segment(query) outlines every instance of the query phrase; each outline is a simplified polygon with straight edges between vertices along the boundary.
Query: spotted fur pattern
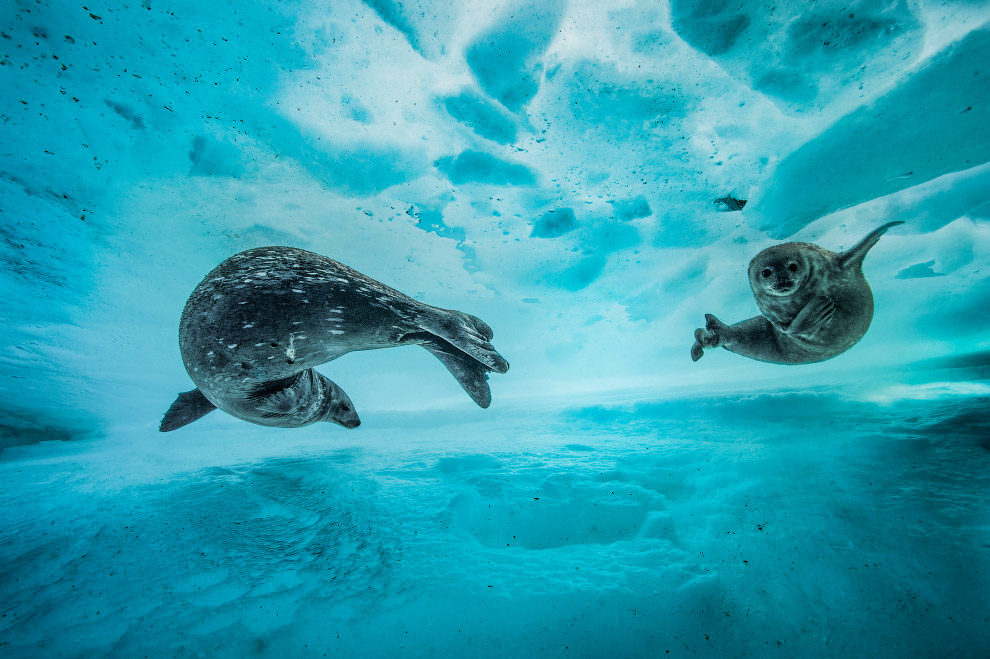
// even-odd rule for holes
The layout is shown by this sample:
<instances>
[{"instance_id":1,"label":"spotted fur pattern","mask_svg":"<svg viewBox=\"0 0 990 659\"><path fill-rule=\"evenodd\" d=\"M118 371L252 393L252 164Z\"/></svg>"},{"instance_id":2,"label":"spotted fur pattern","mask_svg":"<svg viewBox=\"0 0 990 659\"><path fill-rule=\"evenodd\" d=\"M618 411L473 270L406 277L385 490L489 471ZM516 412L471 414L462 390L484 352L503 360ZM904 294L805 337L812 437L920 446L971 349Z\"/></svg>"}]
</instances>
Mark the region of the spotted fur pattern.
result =
<instances>
[{"instance_id":1,"label":"spotted fur pattern","mask_svg":"<svg viewBox=\"0 0 990 659\"><path fill-rule=\"evenodd\" d=\"M327 420L352 428L360 423L352 403L340 387L312 369L351 351L383 348L416 343L436 353L437 345L445 348L444 364L452 360L458 368L450 368L469 394L485 408L490 401L487 372L507 372L508 364L491 346L492 332L488 325L471 315L426 305L325 256L290 247L263 247L236 254L217 266L192 292L180 320L179 342L184 366L201 393L218 408L241 419L267 426L296 427Z\"/></svg>"}]
</instances>

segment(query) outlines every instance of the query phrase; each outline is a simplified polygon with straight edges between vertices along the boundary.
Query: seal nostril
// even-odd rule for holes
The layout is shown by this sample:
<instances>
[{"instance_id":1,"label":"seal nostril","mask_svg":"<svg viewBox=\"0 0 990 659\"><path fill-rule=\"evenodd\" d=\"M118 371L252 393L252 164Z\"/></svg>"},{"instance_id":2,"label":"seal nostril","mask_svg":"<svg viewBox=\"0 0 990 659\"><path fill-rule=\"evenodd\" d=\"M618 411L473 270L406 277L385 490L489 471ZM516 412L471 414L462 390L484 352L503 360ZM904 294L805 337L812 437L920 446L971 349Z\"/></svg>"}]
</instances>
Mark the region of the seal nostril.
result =
<instances>
[{"instance_id":1,"label":"seal nostril","mask_svg":"<svg viewBox=\"0 0 990 659\"><path fill-rule=\"evenodd\" d=\"M276 342L272 342L270 343L271 347L278 347L278 343Z\"/></svg>"}]
</instances>

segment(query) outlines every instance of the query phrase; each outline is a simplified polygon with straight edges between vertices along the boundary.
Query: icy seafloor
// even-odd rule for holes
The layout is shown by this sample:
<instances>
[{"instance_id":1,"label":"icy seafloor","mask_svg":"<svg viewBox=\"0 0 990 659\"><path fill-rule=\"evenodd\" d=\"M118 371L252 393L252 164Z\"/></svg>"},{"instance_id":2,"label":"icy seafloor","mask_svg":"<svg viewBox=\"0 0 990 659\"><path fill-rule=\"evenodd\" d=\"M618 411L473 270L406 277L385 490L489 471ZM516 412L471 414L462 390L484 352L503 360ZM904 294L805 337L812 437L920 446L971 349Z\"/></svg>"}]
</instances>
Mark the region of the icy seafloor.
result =
<instances>
[{"instance_id":1,"label":"icy seafloor","mask_svg":"<svg viewBox=\"0 0 990 659\"><path fill-rule=\"evenodd\" d=\"M570 657L751 656L804 657L985 657L990 651L990 532L987 396L937 396L939 387L915 385L913 399L882 403L850 400L819 390L649 401L503 411L495 418L463 413L367 420L360 435L329 432L328 425L280 435L206 420L190 433L12 448L0 466L2 644L6 656Z\"/></svg>"},{"instance_id":2,"label":"icy seafloor","mask_svg":"<svg viewBox=\"0 0 990 659\"><path fill-rule=\"evenodd\" d=\"M985 657L990 655L990 449L989 444L990 260L990 12L983 0L658 2L571 0L528 2L144 0L130 3L10 0L0 7L0 656L41 656L768 656ZM433 357L415 348L348 355L322 369L354 399L364 425L351 432L327 425L289 432L257 428L217 413L167 436L154 429L176 393L191 387L178 355L175 332L185 298L210 268L235 252L271 243L323 253L430 304L476 313L491 325L512 370L492 378L493 406L477 410ZM692 332L708 311L731 323L757 313L744 276L751 256L779 239L810 241L839 251L890 219L906 221L883 238L864 263L877 305L871 330L851 351L823 364L784 369L717 351L691 363Z\"/></svg>"}]
</instances>

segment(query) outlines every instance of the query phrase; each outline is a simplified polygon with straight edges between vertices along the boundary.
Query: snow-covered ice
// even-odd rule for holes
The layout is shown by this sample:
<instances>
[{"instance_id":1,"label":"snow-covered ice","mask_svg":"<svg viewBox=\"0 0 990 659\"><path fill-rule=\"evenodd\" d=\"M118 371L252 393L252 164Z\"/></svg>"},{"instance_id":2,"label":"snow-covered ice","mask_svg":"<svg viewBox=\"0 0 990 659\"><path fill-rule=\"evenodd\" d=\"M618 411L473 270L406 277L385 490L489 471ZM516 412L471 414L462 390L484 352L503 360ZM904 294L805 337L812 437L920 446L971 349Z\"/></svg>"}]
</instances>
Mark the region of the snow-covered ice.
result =
<instances>
[{"instance_id":1,"label":"snow-covered ice","mask_svg":"<svg viewBox=\"0 0 990 659\"><path fill-rule=\"evenodd\" d=\"M9 448L1 465L4 561L0 583L6 651L16 656L437 656L766 656L982 656L987 650L985 594L990 587L987 389L978 397L948 390L915 397L903 391L881 405L817 390L619 402L504 410L491 418L469 413L382 416L365 422L360 435L337 433L327 425L274 437L211 419L163 439L151 430L122 437Z\"/></svg>"}]
</instances>

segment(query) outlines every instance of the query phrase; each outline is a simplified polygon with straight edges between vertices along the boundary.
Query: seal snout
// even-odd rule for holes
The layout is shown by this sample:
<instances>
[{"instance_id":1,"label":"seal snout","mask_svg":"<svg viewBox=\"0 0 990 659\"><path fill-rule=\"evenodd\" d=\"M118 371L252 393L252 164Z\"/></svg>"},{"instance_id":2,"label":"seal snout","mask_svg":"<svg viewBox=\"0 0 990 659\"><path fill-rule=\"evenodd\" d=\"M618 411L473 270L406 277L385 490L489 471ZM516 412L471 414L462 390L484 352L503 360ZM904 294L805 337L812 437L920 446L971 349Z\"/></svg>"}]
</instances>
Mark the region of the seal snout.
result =
<instances>
[{"instance_id":1,"label":"seal snout","mask_svg":"<svg viewBox=\"0 0 990 659\"><path fill-rule=\"evenodd\" d=\"M346 428L351 429L355 428L361 425L361 421L357 413L349 399L345 401L336 402L331 406L330 413L325 420L336 423Z\"/></svg>"},{"instance_id":2,"label":"seal snout","mask_svg":"<svg viewBox=\"0 0 990 659\"><path fill-rule=\"evenodd\" d=\"M778 277L772 282L772 287L775 291L783 293L791 291L795 286L794 280L786 277Z\"/></svg>"}]
</instances>

